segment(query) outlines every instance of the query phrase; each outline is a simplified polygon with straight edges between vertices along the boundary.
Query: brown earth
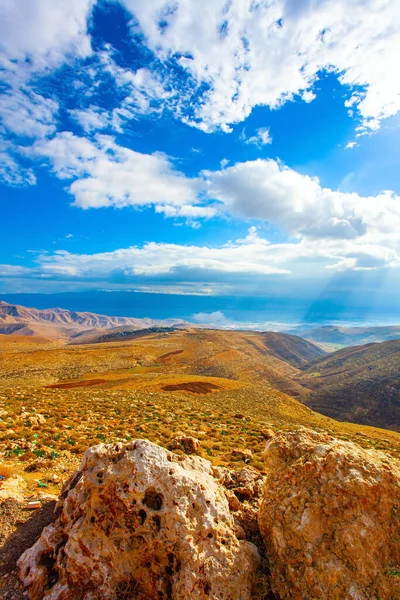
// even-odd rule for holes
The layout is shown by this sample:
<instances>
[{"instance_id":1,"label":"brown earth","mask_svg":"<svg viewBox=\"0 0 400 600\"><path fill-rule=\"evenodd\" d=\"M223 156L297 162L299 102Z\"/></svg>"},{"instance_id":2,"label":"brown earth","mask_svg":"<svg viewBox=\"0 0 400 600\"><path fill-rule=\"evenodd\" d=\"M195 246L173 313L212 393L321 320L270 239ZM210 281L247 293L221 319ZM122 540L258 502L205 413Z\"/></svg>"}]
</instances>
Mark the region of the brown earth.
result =
<instances>
[{"instance_id":1,"label":"brown earth","mask_svg":"<svg viewBox=\"0 0 400 600\"><path fill-rule=\"evenodd\" d=\"M87 380L73 382L54 384L45 387L52 389L68 389L80 387L86 387L105 383L108 381L105 379L91 379Z\"/></svg>"},{"instance_id":2,"label":"brown earth","mask_svg":"<svg viewBox=\"0 0 400 600\"><path fill-rule=\"evenodd\" d=\"M200 381L195 381L191 382L176 384L170 384L162 386L162 390L167 391L187 391L193 393L202 394L206 394L215 390L221 389L220 387L210 382Z\"/></svg>"},{"instance_id":3,"label":"brown earth","mask_svg":"<svg viewBox=\"0 0 400 600\"><path fill-rule=\"evenodd\" d=\"M285 393L282 388L301 395L309 389L294 379L302 377L299 368L277 357L278 350L260 333L189 329L147 334L135 340L101 344L68 346L52 340L6 336L0 337L0 458L13 474L20 475L26 483L25 498L37 495L43 486L47 492L56 493L65 477L76 468L84 450L101 442L128 442L134 438L147 438L165 447L176 437L191 436L199 440L198 454L218 466L241 469L247 465L264 473L263 455L265 443L272 433L305 426L320 432L328 432L344 440L358 441L365 449L381 448L393 456L400 456L400 435L393 432L336 421L314 412ZM292 355L291 362L297 361L294 341L285 339L285 347L278 352ZM203 393L194 393L187 388L199 384ZM11 585L6 599L17 593ZM165 386L179 386L165 391Z\"/></svg>"}]
</instances>

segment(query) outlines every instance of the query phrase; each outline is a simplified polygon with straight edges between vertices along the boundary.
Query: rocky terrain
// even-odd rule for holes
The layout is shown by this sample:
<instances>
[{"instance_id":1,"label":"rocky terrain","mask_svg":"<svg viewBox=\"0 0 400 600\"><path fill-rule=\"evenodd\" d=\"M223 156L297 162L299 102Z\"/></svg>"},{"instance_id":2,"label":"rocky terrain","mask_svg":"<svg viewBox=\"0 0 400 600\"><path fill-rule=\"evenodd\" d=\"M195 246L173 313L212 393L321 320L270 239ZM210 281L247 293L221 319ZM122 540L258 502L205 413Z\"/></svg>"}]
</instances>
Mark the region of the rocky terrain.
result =
<instances>
[{"instance_id":1,"label":"rocky terrain","mask_svg":"<svg viewBox=\"0 0 400 600\"><path fill-rule=\"evenodd\" d=\"M400 463L379 452L362 450L358 445L308 431L296 431L270 439L266 448L266 464L268 476L258 520L270 563L272 586L278 598L298 600L306 598L334 600L353 599L357 600L372 599L391 600L400 597L400 522L398 516L400 508Z\"/></svg>"},{"instance_id":2,"label":"rocky terrain","mask_svg":"<svg viewBox=\"0 0 400 600\"><path fill-rule=\"evenodd\" d=\"M363 450L361 446L303 429L271 436L266 448L264 477L247 467L238 472L216 468L203 458L176 454L144 440L135 440L127 444L99 445L88 450L78 468L63 486L51 523L44 528L38 540L18 560L19 575L31 600L113 600L119 598L146 600L193 598L199 600L291 600L396 599L400 593L400 526L397 513L400 509L400 462L379 451ZM184 437L179 443L187 445L187 452L196 451L196 441Z\"/></svg>"},{"instance_id":3,"label":"rocky terrain","mask_svg":"<svg viewBox=\"0 0 400 600\"><path fill-rule=\"evenodd\" d=\"M51 600L150 600L190 598L206 599L309 600L392 600L399 597L398 512L400 433L336 420L313 411L297 400L312 396L325 368L330 377L344 369L343 382L362 368L371 374L371 355L395 377L396 353L380 344L352 350L340 365L341 353L325 354L319 347L296 336L245 331L154 327L114 339L81 344L69 344L64 340L36 336L0 335L0 600Z\"/></svg>"}]
</instances>

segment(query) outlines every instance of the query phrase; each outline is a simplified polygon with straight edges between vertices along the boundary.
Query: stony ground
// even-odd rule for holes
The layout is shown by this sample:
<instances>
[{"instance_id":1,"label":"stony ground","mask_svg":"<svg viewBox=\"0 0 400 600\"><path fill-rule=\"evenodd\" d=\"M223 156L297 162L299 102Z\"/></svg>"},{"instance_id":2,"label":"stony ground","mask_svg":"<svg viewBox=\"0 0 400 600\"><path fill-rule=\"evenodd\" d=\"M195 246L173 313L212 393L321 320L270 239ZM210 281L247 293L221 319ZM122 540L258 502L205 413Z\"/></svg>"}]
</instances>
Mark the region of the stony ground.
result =
<instances>
[{"instance_id":1,"label":"stony ground","mask_svg":"<svg viewBox=\"0 0 400 600\"><path fill-rule=\"evenodd\" d=\"M127 442L136 438L146 438L162 446L168 446L172 439L182 433L200 439L199 454L215 464L237 469L248 465L262 472L265 442L270 433L306 426L318 431L329 432L342 439L356 441L366 448L380 448L395 457L400 457L400 435L389 431L341 423L317 414L276 388L293 370L254 350L228 336L225 343L222 336L188 336L180 332L171 336L152 336L148 340L80 347L61 347L41 341L35 344L32 340L0 341L0 488L13 475L21 475L24 485L22 506L0 501L0 564L0 599L20 599L23 593L15 577L13 560L4 559L12 547L15 556L33 541L49 517L47 505L42 501L40 510L33 512L25 509L26 502L44 494L58 494L62 483L77 466L85 449L101 442Z\"/></svg>"}]
</instances>

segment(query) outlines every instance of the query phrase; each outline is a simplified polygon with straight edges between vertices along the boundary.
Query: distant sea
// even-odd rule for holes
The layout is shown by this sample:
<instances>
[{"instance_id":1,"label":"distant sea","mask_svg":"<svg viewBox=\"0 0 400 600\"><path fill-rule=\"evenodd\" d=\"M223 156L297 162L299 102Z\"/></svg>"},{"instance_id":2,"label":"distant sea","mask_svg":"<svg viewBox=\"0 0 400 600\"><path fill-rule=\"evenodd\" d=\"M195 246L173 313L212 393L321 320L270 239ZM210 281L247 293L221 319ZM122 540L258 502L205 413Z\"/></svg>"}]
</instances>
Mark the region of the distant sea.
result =
<instances>
[{"instance_id":1,"label":"distant sea","mask_svg":"<svg viewBox=\"0 0 400 600\"><path fill-rule=\"evenodd\" d=\"M0 299L10 303L41 309L59 307L74 311L85 311L114 316L160 319L175 318L196 322L202 321L215 325L233 328L244 328L286 330L296 328L301 329L330 324L355 325L387 325L400 323L400 315L394 311L389 311L384 307L371 307L359 305L345 306L336 301L321 299L312 302L302 299L298 300L291 298L268 298L256 296L211 296L162 294L120 291L116 292L97 291L50 294L2 294Z\"/></svg>"}]
</instances>

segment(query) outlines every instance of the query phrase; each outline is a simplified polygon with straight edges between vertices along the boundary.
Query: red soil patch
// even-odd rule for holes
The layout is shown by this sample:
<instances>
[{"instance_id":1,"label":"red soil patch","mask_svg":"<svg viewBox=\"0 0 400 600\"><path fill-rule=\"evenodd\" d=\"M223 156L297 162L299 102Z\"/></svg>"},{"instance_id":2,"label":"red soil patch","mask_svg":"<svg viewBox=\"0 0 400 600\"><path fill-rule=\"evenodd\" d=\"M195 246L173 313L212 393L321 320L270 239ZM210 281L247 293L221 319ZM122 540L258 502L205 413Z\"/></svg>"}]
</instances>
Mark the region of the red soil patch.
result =
<instances>
[{"instance_id":1,"label":"red soil patch","mask_svg":"<svg viewBox=\"0 0 400 600\"><path fill-rule=\"evenodd\" d=\"M160 356L158 360L163 361L163 362L171 357L175 355L179 355L179 354L183 353L183 350L176 350L178 351L173 351Z\"/></svg>"},{"instance_id":2,"label":"red soil patch","mask_svg":"<svg viewBox=\"0 0 400 600\"><path fill-rule=\"evenodd\" d=\"M170 384L162 386L162 390L167 391L188 391L193 393L202 394L206 394L211 392L222 388L214 384L209 382L199 381L194 381L192 382L188 382L177 384Z\"/></svg>"},{"instance_id":3,"label":"red soil patch","mask_svg":"<svg viewBox=\"0 0 400 600\"><path fill-rule=\"evenodd\" d=\"M106 383L107 383L107 379L91 379L90 380L76 381L74 382L62 383L53 384L45 387L49 388L64 389L65 389L81 387L86 387L99 384Z\"/></svg>"}]
</instances>

